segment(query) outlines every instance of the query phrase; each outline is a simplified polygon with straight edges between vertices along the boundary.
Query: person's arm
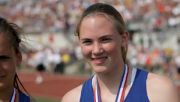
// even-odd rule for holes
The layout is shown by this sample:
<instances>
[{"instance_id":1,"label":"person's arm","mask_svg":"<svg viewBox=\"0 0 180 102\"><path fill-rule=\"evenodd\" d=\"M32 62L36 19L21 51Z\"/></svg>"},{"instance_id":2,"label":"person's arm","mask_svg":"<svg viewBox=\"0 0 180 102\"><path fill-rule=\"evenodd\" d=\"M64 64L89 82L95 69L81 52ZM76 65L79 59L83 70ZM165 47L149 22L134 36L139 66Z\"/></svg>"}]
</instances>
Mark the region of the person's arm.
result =
<instances>
[{"instance_id":1,"label":"person's arm","mask_svg":"<svg viewBox=\"0 0 180 102\"><path fill-rule=\"evenodd\" d=\"M64 95L61 101L62 102L80 102L80 97L81 93L82 85L79 86L71 90Z\"/></svg>"},{"instance_id":2,"label":"person's arm","mask_svg":"<svg viewBox=\"0 0 180 102\"><path fill-rule=\"evenodd\" d=\"M147 85L147 89L148 95L150 102L180 102L178 94L178 92L177 88L172 82L169 78L162 76L161 76L154 74L153 75L152 73L148 75Z\"/></svg>"}]
</instances>

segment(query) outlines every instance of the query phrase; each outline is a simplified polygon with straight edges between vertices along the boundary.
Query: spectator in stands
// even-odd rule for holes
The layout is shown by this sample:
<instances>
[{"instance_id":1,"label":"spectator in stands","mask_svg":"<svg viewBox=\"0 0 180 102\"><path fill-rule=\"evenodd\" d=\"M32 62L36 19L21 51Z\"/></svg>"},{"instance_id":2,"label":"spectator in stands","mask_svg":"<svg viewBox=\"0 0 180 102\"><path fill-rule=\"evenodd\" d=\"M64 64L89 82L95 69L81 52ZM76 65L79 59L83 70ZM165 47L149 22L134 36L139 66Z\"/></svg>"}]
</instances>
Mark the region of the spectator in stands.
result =
<instances>
[{"instance_id":1,"label":"spectator in stands","mask_svg":"<svg viewBox=\"0 0 180 102\"><path fill-rule=\"evenodd\" d=\"M179 102L177 93L175 88L169 78L151 73L138 68L132 68L130 64L126 60L129 36L127 30L126 30L124 21L118 11L111 6L107 4L99 3L95 3L97 4L92 5L84 11L81 18L79 23L78 23L76 32L79 39L79 42L84 56L90 64L95 73L90 79L86 81L81 85L77 87L69 92L63 97L62 102L86 102L88 99L88 102L115 102L113 101L120 102L154 102Z\"/></svg>"},{"instance_id":2,"label":"spectator in stands","mask_svg":"<svg viewBox=\"0 0 180 102\"><path fill-rule=\"evenodd\" d=\"M22 59L20 48L21 39L20 39L18 30L19 28L15 24L11 23L10 23L3 18L0 18L0 102L30 102L30 98L27 94L27 92L24 88L18 77L16 70L17 67L20 66Z\"/></svg>"}]
</instances>

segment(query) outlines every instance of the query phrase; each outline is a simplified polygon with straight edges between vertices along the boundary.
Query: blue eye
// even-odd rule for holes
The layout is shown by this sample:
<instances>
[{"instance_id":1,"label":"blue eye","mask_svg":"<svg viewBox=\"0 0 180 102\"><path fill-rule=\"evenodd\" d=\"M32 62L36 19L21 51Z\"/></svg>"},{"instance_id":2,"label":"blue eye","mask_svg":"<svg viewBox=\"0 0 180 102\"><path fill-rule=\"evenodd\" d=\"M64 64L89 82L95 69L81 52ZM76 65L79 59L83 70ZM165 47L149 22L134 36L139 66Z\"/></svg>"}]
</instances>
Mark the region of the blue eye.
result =
<instances>
[{"instance_id":1,"label":"blue eye","mask_svg":"<svg viewBox=\"0 0 180 102\"><path fill-rule=\"evenodd\" d=\"M93 42L90 40L84 40L83 39L82 44L87 45L89 45Z\"/></svg>"},{"instance_id":2,"label":"blue eye","mask_svg":"<svg viewBox=\"0 0 180 102\"><path fill-rule=\"evenodd\" d=\"M105 43L109 42L113 39L109 38L102 38L101 41Z\"/></svg>"}]
</instances>

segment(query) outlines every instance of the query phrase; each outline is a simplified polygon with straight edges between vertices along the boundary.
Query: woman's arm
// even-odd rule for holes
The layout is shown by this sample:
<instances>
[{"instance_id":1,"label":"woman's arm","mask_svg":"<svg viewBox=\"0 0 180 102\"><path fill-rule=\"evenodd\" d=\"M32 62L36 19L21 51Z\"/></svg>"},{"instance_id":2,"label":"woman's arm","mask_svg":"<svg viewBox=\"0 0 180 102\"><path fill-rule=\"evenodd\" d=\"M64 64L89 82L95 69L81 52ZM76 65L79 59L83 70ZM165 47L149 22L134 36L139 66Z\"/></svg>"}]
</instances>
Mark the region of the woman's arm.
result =
<instances>
[{"instance_id":1,"label":"woman's arm","mask_svg":"<svg viewBox=\"0 0 180 102\"><path fill-rule=\"evenodd\" d=\"M147 83L147 91L150 102L180 102L178 94L177 88L173 83L168 77L158 75L150 73L148 76Z\"/></svg>"}]
</instances>

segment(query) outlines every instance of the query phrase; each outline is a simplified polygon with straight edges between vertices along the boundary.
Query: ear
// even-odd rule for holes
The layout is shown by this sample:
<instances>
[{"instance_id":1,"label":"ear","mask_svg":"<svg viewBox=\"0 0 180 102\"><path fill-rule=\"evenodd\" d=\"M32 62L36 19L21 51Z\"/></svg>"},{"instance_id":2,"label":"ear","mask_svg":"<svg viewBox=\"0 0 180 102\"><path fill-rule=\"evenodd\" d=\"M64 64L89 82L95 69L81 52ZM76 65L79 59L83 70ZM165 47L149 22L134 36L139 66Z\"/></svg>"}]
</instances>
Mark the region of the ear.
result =
<instances>
[{"instance_id":1,"label":"ear","mask_svg":"<svg viewBox=\"0 0 180 102\"><path fill-rule=\"evenodd\" d=\"M75 36L75 43L78 45L80 45L80 40L79 36Z\"/></svg>"},{"instance_id":2,"label":"ear","mask_svg":"<svg viewBox=\"0 0 180 102\"><path fill-rule=\"evenodd\" d=\"M128 45L129 37L129 33L128 32L124 32L122 35L122 40L121 44L122 42L122 47L127 47Z\"/></svg>"}]
</instances>

